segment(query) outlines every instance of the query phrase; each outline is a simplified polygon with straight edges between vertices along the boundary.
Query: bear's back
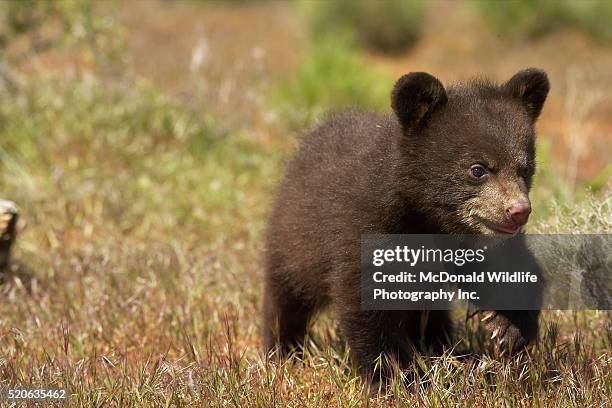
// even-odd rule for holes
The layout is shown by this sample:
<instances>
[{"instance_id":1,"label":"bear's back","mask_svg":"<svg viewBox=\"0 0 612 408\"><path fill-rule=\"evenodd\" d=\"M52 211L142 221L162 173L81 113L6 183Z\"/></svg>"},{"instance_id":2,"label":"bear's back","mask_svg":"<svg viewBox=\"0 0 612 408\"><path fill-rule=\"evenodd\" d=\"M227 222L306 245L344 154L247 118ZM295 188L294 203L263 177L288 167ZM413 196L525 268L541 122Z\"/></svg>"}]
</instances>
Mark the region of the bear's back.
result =
<instances>
[{"instance_id":1,"label":"bear's back","mask_svg":"<svg viewBox=\"0 0 612 408\"><path fill-rule=\"evenodd\" d=\"M267 262L271 266L303 276L293 281L302 286L295 291L317 290L325 292L327 273L343 258L355 256L359 250L359 235L365 232L383 232L381 222L390 210L387 195L393 194L393 183L390 179L395 174L400 130L399 124L390 117L354 110L350 110L339 114L318 126L301 140L298 152L288 164L285 177L279 188L268 231Z\"/></svg>"}]
</instances>

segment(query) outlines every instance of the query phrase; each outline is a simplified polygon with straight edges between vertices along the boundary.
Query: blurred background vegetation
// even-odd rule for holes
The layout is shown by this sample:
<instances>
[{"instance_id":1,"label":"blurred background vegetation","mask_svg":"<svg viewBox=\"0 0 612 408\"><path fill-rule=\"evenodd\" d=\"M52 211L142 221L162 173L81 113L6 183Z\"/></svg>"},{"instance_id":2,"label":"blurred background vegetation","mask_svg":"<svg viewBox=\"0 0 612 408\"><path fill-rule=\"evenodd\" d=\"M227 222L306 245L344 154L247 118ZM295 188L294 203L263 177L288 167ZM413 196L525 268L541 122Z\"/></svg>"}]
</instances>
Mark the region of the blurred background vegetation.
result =
<instances>
[{"instance_id":1,"label":"blurred background vegetation","mask_svg":"<svg viewBox=\"0 0 612 408\"><path fill-rule=\"evenodd\" d=\"M593 39L605 43L612 41L612 29L610 23L612 19L612 4L607 1L540 0L502 1L498 2L483 0L478 0L478 7L481 18L495 30L513 35L519 38L526 39L545 35L558 31L573 29L589 34Z\"/></svg>"},{"instance_id":2,"label":"blurred background vegetation","mask_svg":"<svg viewBox=\"0 0 612 408\"><path fill-rule=\"evenodd\" d=\"M274 189L301 133L330 112L351 106L388 112L389 93L395 79L408 71L429 71L447 84L483 74L501 82L520 69L535 65L548 71L553 87L538 126L538 171L532 196L535 209L530 227L535 232L611 232L612 122L612 8L607 1L350 1L135 2L67 0L58 2L0 1L0 196L17 202L23 211L13 270L3 278L0 329L0 382L63 383L80 392L83 403L121 401L121 393L153 403L193 402L216 393L247 392L240 379L231 376L235 367L263 370L256 362L260 277L261 240ZM597 350L609 348L607 320L574 315L560 319L562 340L579 321L587 342L596 339ZM146 361L168 349L158 374ZM102 367L111 371L103 384L95 372ZM346 374L341 358L330 363L333 369ZM119 385L133 382L140 387L136 393ZM241 357L223 352L239 349ZM340 379L350 385L350 375ZM257 397L265 398L265 386ZM321 331L321 337L336 335Z\"/></svg>"},{"instance_id":3,"label":"blurred background vegetation","mask_svg":"<svg viewBox=\"0 0 612 408\"><path fill-rule=\"evenodd\" d=\"M229 50L215 49L215 36L206 17L234 13L236 20L254 13L261 3L153 3L142 11L147 21L135 22L136 6L125 6L115 2L95 3L71 0L60 2L12 1L0 3L0 84L8 94L23 94L27 88L38 89L38 81L50 80L49 86L71 86L49 78L60 75L82 86L84 78L104 84L105 92L126 93L143 85L185 106L191 115L202 117L218 133L225 134L247 129L255 122L273 123L273 128L300 131L329 112L351 106L387 111L389 90L395 77L410 70L442 67L438 76L458 81L483 72L502 80L511 74L511 66L550 65L554 92L549 115L544 116L540 143L541 177L553 197L571 201L588 187L596 192L604 187L610 175L609 152L590 148L584 138L595 138L597 143L607 144L608 123L594 130L610 103L602 85L610 45L612 12L609 1L485 1L431 4L421 0L299 1L284 5L272 1L265 5L287 21L275 27L286 39L275 42L274 33L261 33L260 38L242 46L230 43L243 40L248 28L226 40ZM570 38L581 54L606 49L594 62L584 54L581 63L558 56L552 62L537 53L556 38ZM184 15L191 26L183 31L175 19L192 10L200 19ZM585 175L581 166L589 161L589 149L600 153ZM509 51L505 61L492 65L487 59L504 52ZM162 24L163 17L155 14L165 8L175 15ZM510 59L524 50L525 61L519 65ZM188 42L172 48L172 34ZM194 141L203 150L212 146L209 140ZM457 63L475 68L467 72L452 67ZM168 38L154 42L164 29ZM557 127L547 125L557 120ZM147 51L152 56L145 61Z\"/></svg>"},{"instance_id":4,"label":"blurred background vegetation","mask_svg":"<svg viewBox=\"0 0 612 408\"><path fill-rule=\"evenodd\" d=\"M306 15L311 34L317 38L333 36L343 37L356 45L385 52L400 52L415 44L419 38L424 20L425 2L418 0L361 1L339 0L326 2L303 1L301 5Z\"/></svg>"}]
</instances>

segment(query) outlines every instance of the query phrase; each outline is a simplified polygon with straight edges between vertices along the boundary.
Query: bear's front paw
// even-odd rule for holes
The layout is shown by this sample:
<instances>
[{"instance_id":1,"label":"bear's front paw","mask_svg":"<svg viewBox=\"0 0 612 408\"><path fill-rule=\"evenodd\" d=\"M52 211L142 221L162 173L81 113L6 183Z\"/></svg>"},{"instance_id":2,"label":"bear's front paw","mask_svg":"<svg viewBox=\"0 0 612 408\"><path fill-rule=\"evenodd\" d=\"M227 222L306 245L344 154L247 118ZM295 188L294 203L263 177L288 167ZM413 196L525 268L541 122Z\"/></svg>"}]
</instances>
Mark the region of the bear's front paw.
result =
<instances>
[{"instance_id":1,"label":"bear's front paw","mask_svg":"<svg viewBox=\"0 0 612 408\"><path fill-rule=\"evenodd\" d=\"M519 351L523 349L532 341L537 337L537 313L534 318L534 313L528 312L487 311L481 313L482 316L481 321L488 332L491 333L491 339L494 340L502 351L506 351L511 354Z\"/></svg>"}]
</instances>

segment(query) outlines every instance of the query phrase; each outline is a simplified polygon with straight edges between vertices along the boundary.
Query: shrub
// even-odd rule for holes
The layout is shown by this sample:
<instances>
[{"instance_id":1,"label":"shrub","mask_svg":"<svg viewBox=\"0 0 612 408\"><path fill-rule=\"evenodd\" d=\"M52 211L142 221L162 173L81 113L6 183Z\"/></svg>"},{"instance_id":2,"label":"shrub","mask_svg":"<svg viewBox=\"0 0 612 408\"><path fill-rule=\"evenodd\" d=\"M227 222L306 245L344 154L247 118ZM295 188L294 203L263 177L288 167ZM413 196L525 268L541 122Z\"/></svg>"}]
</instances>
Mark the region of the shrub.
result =
<instances>
[{"instance_id":1,"label":"shrub","mask_svg":"<svg viewBox=\"0 0 612 408\"><path fill-rule=\"evenodd\" d=\"M612 3L605 1L534 0L499 1L479 0L477 4L480 15L494 30L519 37L537 37L566 28L578 29L587 33L600 40L607 41L612 40Z\"/></svg>"},{"instance_id":2,"label":"shrub","mask_svg":"<svg viewBox=\"0 0 612 408\"><path fill-rule=\"evenodd\" d=\"M352 48L343 41L327 39L314 46L304 57L303 63L294 77L281 83L276 94L274 104L277 108L282 118L288 122L290 126L299 126L308 124L325 112L351 106L374 110L385 110L389 103L389 96L392 83L392 79L384 74L369 67L361 54Z\"/></svg>"},{"instance_id":3,"label":"shrub","mask_svg":"<svg viewBox=\"0 0 612 408\"><path fill-rule=\"evenodd\" d=\"M573 14L576 25L599 40L612 42L612 2L608 1L579 1L566 4Z\"/></svg>"},{"instance_id":4,"label":"shrub","mask_svg":"<svg viewBox=\"0 0 612 408\"><path fill-rule=\"evenodd\" d=\"M424 8L424 2L419 0L389 0L385 1L369 0L338 0L336 1L326 1L306 2L305 7L312 32L315 36L328 35L348 37L356 43L367 48L389 52L399 51L414 44L418 40L423 20Z\"/></svg>"}]
</instances>

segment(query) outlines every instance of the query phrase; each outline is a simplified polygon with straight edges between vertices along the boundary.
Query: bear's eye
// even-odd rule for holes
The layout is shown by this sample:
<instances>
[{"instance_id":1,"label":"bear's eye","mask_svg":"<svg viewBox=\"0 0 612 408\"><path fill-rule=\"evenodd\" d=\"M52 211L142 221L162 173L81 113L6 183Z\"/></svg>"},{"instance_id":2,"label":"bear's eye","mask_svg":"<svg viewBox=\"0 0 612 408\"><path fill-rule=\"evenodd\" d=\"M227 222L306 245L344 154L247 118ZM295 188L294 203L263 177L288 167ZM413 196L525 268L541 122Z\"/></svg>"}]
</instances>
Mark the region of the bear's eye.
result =
<instances>
[{"instance_id":1,"label":"bear's eye","mask_svg":"<svg viewBox=\"0 0 612 408\"><path fill-rule=\"evenodd\" d=\"M487 170L483 165L479 164L475 164L470 167L470 174L474 179L478 180L482 180L487 174Z\"/></svg>"}]
</instances>

